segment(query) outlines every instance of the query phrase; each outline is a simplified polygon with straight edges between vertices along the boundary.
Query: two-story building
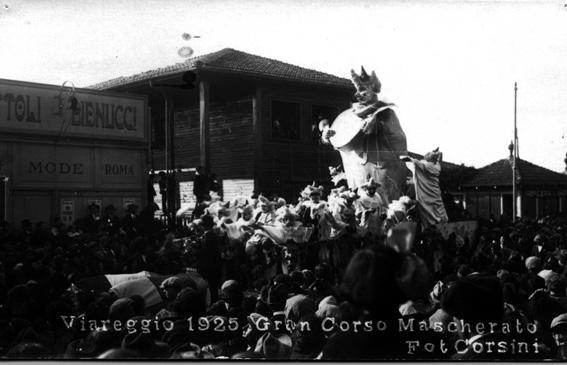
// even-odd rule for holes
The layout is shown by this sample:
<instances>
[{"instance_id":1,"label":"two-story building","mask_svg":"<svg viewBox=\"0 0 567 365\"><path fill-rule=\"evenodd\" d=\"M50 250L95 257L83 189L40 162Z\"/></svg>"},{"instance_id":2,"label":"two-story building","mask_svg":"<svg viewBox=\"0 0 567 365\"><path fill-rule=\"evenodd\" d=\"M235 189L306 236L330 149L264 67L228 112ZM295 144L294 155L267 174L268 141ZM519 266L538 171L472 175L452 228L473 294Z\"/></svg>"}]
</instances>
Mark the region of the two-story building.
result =
<instances>
[{"instance_id":1,"label":"two-story building","mask_svg":"<svg viewBox=\"0 0 567 365\"><path fill-rule=\"evenodd\" d=\"M225 199L255 191L267 194L276 193L287 199L295 199L302 188L315 180L326 185L330 181L328 166L340 164L340 155L329 146L321 145L317 126L323 117L332 120L341 111L349 107L354 93L354 88L350 80L228 48L220 51L189 59L185 62L127 77L122 77L90 86L96 89L146 96L151 110L152 141L151 164L153 169L175 171L178 194L177 208L192 201L193 170L198 166L203 166L220 180ZM184 81L192 80L187 71L196 76L195 87Z\"/></svg>"}]
</instances>

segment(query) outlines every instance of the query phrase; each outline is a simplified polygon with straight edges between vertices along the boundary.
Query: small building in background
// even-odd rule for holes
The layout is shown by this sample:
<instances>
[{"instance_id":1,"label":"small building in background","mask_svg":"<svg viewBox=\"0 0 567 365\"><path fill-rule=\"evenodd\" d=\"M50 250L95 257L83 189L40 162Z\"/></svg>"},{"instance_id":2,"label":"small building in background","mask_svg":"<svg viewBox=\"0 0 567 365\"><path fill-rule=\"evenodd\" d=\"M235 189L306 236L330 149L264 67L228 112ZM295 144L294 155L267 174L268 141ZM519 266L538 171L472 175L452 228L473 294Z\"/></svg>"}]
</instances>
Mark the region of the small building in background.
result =
<instances>
[{"instance_id":1,"label":"small building in background","mask_svg":"<svg viewBox=\"0 0 567 365\"><path fill-rule=\"evenodd\" d=\"M151 167L156 171L166 170L171 179L173 170L175 184L168 190L177 189L175 202L171 201L170 206L176 209L193 203L192 186L195 167L202 166L211 173L215 173L222 187L222 195L225 200L254 191L281 196L288 200L295 199L303 188L314 181L330 185L329 166L340 164L340 155L329 146L321 145L318 127L320 119L333 120L339 112L349 107L354 93L354 88L350 80L313 70L228 48L219 51L189 59L185 62L127 77L122 77L90 86L96 89L146 96L151 110Z\"/></svg>"},{"instance_id":2,"label":"small building in background","mask_svg":"<svg viewBox=\"0 0 567 365\"><path fill-rule=\"evenodd\" d=\"M503 215L509 218L513 218L512 164L510 159L502 159L477 170L475 174L460 185L457 194L461 194L465 207L473 218L498 219ZM567 212L567 175L555 172L522 159L517 159L517 216L531 218L536 218L563 212Z\"/></svg>"},{"instance_id":3,"label":"small building in background","mask_svg":"<svg viewBox=\"0 0 567 365\"><path fill-rule=\"evenodd\" d=\"M58 86L0 79L0 221L20 222L25 219L35 222L42 221L48 224L58 217L67 225L87 214L87 206L94 203L103 209L112 204L120 215L129 203L141 206L146 203L146 175L148 143L147 102L144 96L129 95L75 88L71 85Z\"/></svg>"}]
</instances>

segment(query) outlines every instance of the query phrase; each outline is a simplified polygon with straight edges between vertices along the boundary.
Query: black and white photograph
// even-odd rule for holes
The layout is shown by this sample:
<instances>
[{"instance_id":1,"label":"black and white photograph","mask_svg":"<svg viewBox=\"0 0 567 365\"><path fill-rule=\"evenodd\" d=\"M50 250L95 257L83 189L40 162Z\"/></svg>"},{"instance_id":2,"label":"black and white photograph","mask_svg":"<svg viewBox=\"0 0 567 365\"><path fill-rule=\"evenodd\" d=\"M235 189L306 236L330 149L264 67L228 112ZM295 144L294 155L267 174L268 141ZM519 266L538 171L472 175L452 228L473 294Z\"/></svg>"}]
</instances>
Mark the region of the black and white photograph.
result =
<instances>
[{"instance_id":1,"label":"black and white photograph","mask_svg":"<svg viewBox=\"0 0 567 365\"><path fill-rule=\"evenodd\" d=\"M0 360L5 361L101 360L106 361L438 361L567 361L567 2L563 0L245 0L1 0L0 5Z\"/></svg>"}]
</instances>

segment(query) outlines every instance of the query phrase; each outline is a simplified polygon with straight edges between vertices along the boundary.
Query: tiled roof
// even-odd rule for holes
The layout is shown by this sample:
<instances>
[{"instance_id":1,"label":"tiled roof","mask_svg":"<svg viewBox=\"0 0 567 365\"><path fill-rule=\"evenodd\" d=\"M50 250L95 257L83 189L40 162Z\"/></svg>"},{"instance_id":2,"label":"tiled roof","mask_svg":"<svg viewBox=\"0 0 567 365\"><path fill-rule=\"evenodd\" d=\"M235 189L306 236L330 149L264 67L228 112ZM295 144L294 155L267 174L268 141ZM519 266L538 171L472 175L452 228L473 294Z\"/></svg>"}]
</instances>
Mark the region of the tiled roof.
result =
<instances>
[{"instance_id":1,"label":"tiled roof","mask_svg":"<svg viewBox=\"0 0 567 365\"><path fill-rule=\"evenodd\" d=\"M226 48L216 52L191 58L184 62L125 77L120 77L92 85L86 88L99 89L110 89L156 78L191 70L199 69L234 73L283 81L292 81L325 86L331 86L355 90L350 80L325 73L297 66L280 61L247 53L230 48Z\"/></svg>"},{"instance_id":2,"label":"tiled roof","mask_svg":"<svg viewBox=\"0 0 567 365\"><path fill-rule=\"evenodd\" d=\"M563 185L567 186L567 175L561 174L521 159L517 159L518 173L518 184L526 186L541 185ZM469 181L461 186L467 187L476 186L512 186L512 166L509 159L502 159L477 170L476 175Z\"/></svg>"}]
</instances>

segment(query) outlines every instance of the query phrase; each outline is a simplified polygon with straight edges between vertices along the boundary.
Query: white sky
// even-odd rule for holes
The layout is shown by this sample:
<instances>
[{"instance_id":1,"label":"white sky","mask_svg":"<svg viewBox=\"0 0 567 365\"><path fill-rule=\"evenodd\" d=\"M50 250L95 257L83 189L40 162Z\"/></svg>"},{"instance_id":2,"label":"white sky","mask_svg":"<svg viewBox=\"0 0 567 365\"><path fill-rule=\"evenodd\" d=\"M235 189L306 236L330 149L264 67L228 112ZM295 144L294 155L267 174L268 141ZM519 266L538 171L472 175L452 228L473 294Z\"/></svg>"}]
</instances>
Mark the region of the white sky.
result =
<instances>
[{"instance_id":1,"label":"white sky","mask_svg":"<svg viewBox=\"0 0 567 365\"><path fill-rule=\"evenodd\" d=\"M350 68L375 70L383 83L383 95L398 104L400 117L411 151L423 153L440 145L446 160L480 167L508 155L508 147L513 131L513 84L518 81L518 121L521 157L556 171L563 171L567 144L567 10L565 0L431 1L246 1L88 0L2 0L0 4L0 78L57 84L70 79L76 86L84 86L119 76L124 76L183 61L176 53L181 46L191 46L197 55L229 47L348 78ZM187 42L180 37L185 32L202 36Z\"/></svg>"}]
</instances>

